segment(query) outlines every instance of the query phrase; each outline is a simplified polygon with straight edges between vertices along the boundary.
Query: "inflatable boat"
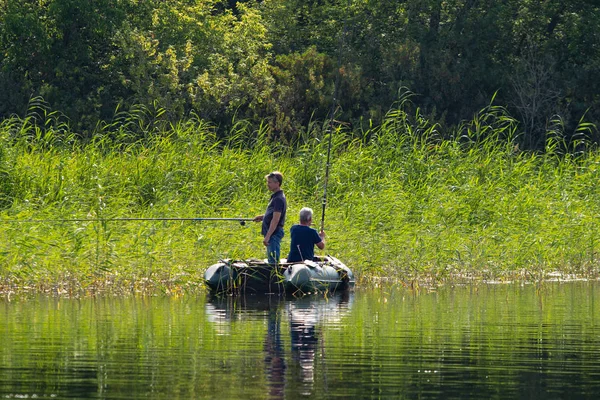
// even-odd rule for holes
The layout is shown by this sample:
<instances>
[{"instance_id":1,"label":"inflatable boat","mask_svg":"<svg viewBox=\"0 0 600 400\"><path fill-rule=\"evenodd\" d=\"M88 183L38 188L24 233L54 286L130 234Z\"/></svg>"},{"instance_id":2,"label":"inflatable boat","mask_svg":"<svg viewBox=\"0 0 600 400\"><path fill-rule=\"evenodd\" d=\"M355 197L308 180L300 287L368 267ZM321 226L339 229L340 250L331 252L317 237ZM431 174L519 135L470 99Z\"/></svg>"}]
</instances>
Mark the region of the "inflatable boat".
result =
<instances>
[{"instance_id":1,"label":"inflatable boat","mask_svg":"<svg viewBox=\"0 0 600 400\"><path fill-rule=\"evenodd\" d=\"M282 259L280 263L275 266L268 264L267 260L222 260L212 265L205 271L204 278L207 285L212 292L241 293L282 293L301 294L328 291L333 292L353 288L355 281L352 271L337 258L328 255L326 256L318 256L312 259L294 263L288 263L286 259Z\"/></svg>"}]
</instances>

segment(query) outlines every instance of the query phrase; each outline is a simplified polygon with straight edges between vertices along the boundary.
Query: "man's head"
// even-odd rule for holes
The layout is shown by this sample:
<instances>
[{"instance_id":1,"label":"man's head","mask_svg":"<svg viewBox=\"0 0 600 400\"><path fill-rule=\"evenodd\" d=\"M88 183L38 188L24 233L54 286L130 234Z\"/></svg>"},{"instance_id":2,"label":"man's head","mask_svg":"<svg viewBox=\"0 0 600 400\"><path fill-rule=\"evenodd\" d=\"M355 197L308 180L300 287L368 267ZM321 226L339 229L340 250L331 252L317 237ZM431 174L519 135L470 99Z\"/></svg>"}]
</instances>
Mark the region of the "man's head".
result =
<instances>
[{"instance_id":1,"label":"man's head","mask_svg":"<svg viewBox=\"0 0 600 400\"><path fill-rule=\"evenodd\" d=\"M301 209L300 214L300 223L305 225L309 225L312 221L313 214L313 210L311 208L305 207Z\"/></svg>"},{"instance_id":2,"label":"man's head","mask_svg":"<svg viewBox=\"0 0 600 400\"><path fill-rule=\"evenodd\" d=\"M278 171L274 171L265 176L267 183L268 189L273 192L279 190L281 185L283 181L283 175Z\"/></svg>"}]
</instances>

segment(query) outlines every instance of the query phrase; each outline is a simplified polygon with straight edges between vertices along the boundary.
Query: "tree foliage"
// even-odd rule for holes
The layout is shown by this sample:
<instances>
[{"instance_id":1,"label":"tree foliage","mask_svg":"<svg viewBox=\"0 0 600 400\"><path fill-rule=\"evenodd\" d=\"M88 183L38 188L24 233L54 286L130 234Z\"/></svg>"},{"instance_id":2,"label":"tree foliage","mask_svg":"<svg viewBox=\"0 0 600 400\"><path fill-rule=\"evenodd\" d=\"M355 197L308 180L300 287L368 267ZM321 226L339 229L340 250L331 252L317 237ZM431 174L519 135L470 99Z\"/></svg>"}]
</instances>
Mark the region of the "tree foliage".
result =
<instances>
[{"instance_id":1,"label":"tree foliage","mask_svg":"<svg viewBox=\"0 0 600 400\"><path fill-rule=\"evenodd\" d=\"M116 110L127 110L136 105L165 110L161 118L175 122L193 113L213 123L224 136L236 120L266 121L277 137L289 140L312 121L326 119L333 100L334 82L339 79L337 118L355 126L380 122L405 86L418 95L412 101L425 113L443 125L456 126L487 105L493 96L520 120L524 146L543 149L550 123L560 118L566 137L572 134L583 116L596 124L600 118L600 6L593 0L540 1L528 0L405 0L393 2L380 0L201 0L0 0L0 117L24 113L31 98L42 96L54 110L60 110L83 136L90 135L99 121L113 119Z\"/></svg>"}]
</instances>

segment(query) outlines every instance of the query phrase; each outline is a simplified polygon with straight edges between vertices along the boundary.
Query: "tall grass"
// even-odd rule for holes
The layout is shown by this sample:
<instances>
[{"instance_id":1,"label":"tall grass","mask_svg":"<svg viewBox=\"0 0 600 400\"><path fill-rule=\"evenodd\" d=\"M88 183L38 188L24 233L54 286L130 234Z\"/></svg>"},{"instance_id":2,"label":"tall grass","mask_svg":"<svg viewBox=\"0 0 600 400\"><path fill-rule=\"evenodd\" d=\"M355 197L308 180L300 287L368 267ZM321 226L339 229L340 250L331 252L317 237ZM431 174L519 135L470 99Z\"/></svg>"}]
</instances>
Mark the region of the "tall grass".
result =
<instances>
[{"instance_id":1,"label":"tall grass","mask_svg":"<svg viewBox=\"0 0 600 400\"><path fill-rule=\"evenodd\" d=\"M175 125L160 123L142 113L100 126L86 143L55 116L13 118L0 123L0 275L3 291L26 287L49 291L98 290L115 287L124 290L160 289L169 292L198 287L205 267L221 258L264 257L259 225L240 226L234 222L122 222L108 220L117 217L252 217L263 212L268 196L263 175L274 169L282 170L289 207L288 227L296 221L299 209L309 205L317 211L316 221L320 221L327 144L322 135L323 127L313 123L292 147L274 143L267 125L254 126L241 122L234 125L226 141L218 138L213 127L194 117ZM546 153L521 152L516 144L518 125L501 107L490 106L449 133L402 103L388 113L382 125L359 133L340 128L333 135L333 151L325 228L327 232L327 253L338 256L357 273L361 282L383 277L407 282L427 278L440 280L469 276L497 279L509 277L537 278L554 271L596 276L599 270L597 229L600 201L597 184L600 173L600 153L580 143L560 143L560 122L551 125ZM91 222L61 222L57 219L91 218ZM594 127L581 123L581 136ZM282 247L290 245L287 235Z\"/></svg>"}]
</instances>

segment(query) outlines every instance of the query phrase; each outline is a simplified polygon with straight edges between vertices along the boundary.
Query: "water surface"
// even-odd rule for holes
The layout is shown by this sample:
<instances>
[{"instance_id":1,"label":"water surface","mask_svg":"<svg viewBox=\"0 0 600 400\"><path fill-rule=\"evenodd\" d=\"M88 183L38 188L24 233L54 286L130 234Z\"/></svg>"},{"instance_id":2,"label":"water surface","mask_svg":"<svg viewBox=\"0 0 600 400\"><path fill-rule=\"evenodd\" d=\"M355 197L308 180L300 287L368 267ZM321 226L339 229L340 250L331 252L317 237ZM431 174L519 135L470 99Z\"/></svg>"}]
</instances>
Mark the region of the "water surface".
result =
<instances>
[{"instance_id":1,"label":"water surface","mask_svg":"<svg viewBox=\"0 0 600 400\"><path fill-rule=\"evenodd\" d=\"M600 299L600 282L573 282L536 285L482 285L462 287L444 287L432 292L395 288L363 290L328 297L318 296L299 299L284 299L277 297L256 297L213 299L205 296L62 299L48 297L0 302L0 398L186 398L250 399L279 398L361 398L365 399L398 398L594 399L600 397L600 316L596 304Z\"/></svg>"}]
</instances>

